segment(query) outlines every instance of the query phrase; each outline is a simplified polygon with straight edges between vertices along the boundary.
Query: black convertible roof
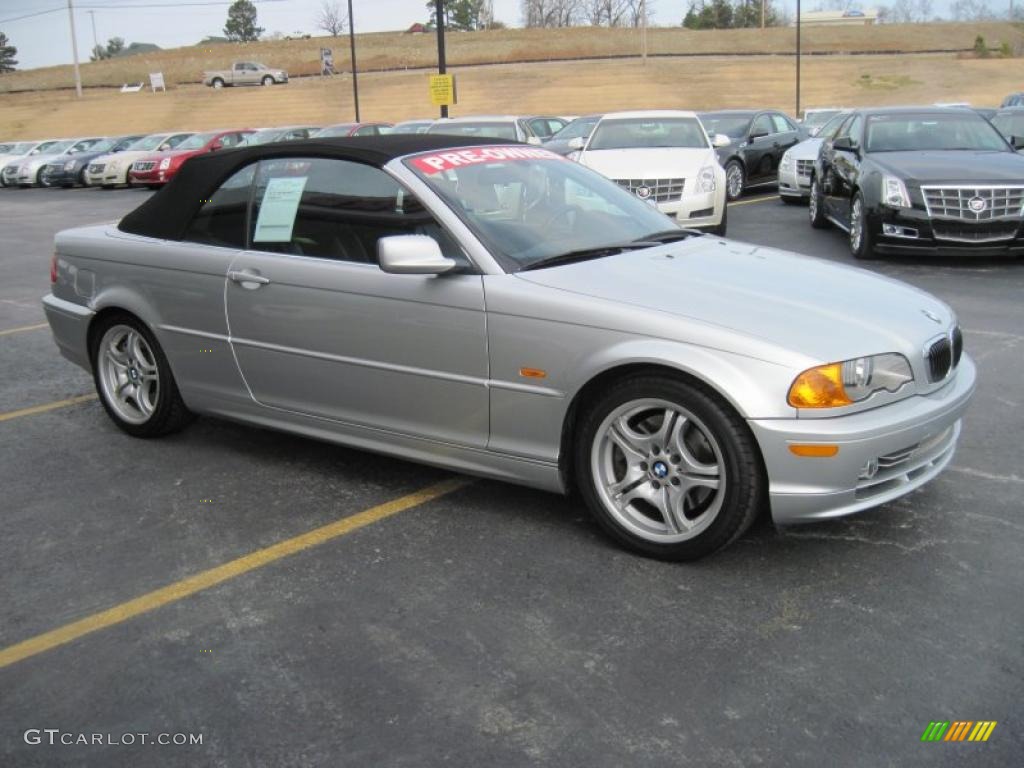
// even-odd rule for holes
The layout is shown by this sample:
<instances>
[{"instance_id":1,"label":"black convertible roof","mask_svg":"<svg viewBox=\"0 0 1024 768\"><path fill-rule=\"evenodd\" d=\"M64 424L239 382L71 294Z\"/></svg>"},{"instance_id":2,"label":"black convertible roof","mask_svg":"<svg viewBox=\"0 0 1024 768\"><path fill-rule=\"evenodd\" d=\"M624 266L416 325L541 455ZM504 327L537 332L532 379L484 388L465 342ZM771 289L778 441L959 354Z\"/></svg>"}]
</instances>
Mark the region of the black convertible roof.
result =
<instances>
[{"instance_id":1,"label":"black convertible roof","mask_svg":"<svg viewBox=\"0 0 1024 768\"><path fill-rule=\"evenodd\" d=\"M471 146L515 144L501 139L453 136L438 134L406 134L362 137L309 139L266 144L207 153L190 158L166 186L121 220L117 228L123 232L162 239L179 240L200 206L226 179L242 167L256 160L284 157L317 157L339 159L380 167L397 158L421 152Z\"/></svg>"}]
</instances>

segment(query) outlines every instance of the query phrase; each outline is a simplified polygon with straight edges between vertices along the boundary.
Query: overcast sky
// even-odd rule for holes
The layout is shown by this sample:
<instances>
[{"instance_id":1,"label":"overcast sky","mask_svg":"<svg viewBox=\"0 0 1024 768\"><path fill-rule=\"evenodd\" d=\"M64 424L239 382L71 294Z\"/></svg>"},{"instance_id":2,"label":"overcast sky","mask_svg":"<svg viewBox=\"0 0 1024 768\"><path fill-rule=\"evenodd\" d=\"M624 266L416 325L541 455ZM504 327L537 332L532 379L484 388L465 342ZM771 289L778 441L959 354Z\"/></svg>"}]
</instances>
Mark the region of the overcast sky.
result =
<instances>
[{"instance_id":1,"label":"overcast sky","mask_svg":"<svg viewBox=\"0 0 1024 768\"><path fill-rule=\"evenodd\" d=\"M167 48L194 44L207 35L221 35L229 3L209 0L74 0L80 57L85 62L93 45L92 16L86 7L94 11L97 38L102 43L112 37L122 37L128 42L149 42ZM0 29L17 48L20 69L70 63L72 58L66 0L0 0ZM428 19L424 0L353 0L356 30L365 32L404 29L414 22ZM258 22L267 32L323 34L314 27L321 0L257 0ZM649 0L657 25L679 25L687 5L687 0ZM519 0L493 0L495 17L511 26L520 24ZM59 11L20 20L9 19L55 8ZM933 4L937 12L947 4L940 0ZM803 0L808 8L816 5L815 0ZM162 4L168 7L132 7ZM877 3L865 2L867 8Z\"/></svg>"}]
</instances>

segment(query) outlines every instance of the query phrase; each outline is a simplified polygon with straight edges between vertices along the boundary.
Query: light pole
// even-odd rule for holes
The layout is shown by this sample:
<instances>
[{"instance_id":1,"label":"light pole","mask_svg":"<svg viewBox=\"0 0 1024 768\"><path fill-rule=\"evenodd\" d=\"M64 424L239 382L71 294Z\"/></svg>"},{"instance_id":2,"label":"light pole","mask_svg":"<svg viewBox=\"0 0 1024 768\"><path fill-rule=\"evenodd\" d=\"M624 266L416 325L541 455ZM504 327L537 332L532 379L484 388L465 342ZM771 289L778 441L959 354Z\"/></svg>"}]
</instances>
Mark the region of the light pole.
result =
<instances>
[{"instance_id":1,"label":"light pole","mask_svg":"<svg viewBox=\"0 0 1024 768\"><path fill-rule=\"evenodd\" d=\"M436 16L438 59L438 73L442 75L446 74L445 30L445 15L444 0L436 0ZM449 116L448 105L440 105L440 118L446 118Z\"/></svg>"},{"instance_id":2,"label":"light pole","mask_svg":"<svg viewBox=\"0 0 1024 768\"><path fill-rule=\"evenodd\" d=\"M95 17L95 12L96 11L92 10L87 11L91 18L92 29L94 41L94 50L99 47L98 42L98 38L96 30Z\"/></svg>"},{"instance_id":3,"label":"light pole","mask_svg":"<svg viewBox=\"0 0 1024 768\"><path fill-rule=\"evenodd\" d=\"M75 81L76 91L77 97L81 98L82 94L82 89L75 28L73 7L72 0L67 1L68 8L73 56Z\"/></svg>"},{"instance_id":4,"label":"light pole","mask_svg":"<svg viewBox=\"0 0 1024 768\"><path fill-rule=\"evenodd\" d=\"M353 93L355 117L356 123L360 122L360 114L358 88L356 52L354 32L353 9L352 0L348 0L348 12L351 66L353 83Z\"/></svg>"},{"instance_id":5,"label":"light pole","mask_svg":"<svg viewBox=\"0 0 1024 768\"><path fill-rule=\"evenodd\" d=\"M799 121L800 115L800 88L801 66L801 0L796 0L796 111L795 116Z\"/></svg>"}]
</instances>

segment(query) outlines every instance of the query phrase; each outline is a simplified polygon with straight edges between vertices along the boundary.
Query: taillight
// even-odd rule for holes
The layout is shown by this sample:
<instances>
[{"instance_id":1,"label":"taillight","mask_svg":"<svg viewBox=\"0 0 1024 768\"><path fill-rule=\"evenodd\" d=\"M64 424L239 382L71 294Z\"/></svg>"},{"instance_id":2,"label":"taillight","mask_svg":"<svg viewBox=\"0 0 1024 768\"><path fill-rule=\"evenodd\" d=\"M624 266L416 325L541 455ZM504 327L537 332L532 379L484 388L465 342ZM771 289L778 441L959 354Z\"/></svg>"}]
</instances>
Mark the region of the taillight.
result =
<instances>
[{"instance_id":1,"label":"taillight","mask_svg":"<svg viewBox=\"0 0 1024 768\"><path fill-rule=\"evenodd\" d=\"M56 251L51 258L50 273L50 280L51 284L55 284L57 282L58 274L58 257Z\"/></svg>"}]
</instances>

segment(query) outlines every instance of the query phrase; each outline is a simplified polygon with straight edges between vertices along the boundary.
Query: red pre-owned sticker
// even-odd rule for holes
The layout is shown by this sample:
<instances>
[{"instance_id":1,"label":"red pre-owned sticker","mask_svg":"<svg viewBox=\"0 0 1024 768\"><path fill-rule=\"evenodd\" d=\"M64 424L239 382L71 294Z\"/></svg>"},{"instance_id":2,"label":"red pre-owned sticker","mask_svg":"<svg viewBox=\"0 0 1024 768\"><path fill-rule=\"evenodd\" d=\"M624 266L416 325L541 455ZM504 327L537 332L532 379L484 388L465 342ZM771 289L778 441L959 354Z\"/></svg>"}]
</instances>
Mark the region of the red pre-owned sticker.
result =
<instances>
[{"instance_id":1,"label":"red pre-owned sticker","mask_svg":"<svg viewBox=\"0 0 1024 768\"><path fill-rule=\"evenodd\" d=\"M530 147L497 146L455 150L411 158L411 163L422 172L430 174L481 163L529 160L564 160L561 156L548 150Z\"/></svg>"}]
</instances>

